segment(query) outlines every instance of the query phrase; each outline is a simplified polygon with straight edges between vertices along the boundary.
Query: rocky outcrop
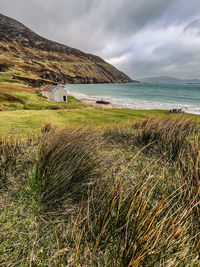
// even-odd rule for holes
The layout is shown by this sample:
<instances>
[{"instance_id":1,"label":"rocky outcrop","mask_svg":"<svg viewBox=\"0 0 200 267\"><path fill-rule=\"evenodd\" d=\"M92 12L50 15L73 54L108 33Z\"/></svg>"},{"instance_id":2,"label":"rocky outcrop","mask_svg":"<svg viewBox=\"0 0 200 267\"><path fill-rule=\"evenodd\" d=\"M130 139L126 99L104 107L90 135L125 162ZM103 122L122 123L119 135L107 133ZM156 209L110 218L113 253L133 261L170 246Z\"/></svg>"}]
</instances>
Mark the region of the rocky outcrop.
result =
<instances>
[{"instance_id":1,"label":"rocky outcrop","mask_svg":"<svg viewBox=\"0 0 200 267\"><path fill-rule=\"evenodd\" d=\"M54 42L40 36L19 22L6 16L0 14L0 42L1 64L19 70L21 74L21 79L29 81L29 84L38 79L40 84L48 80L54 83L123 83L132 82L132 80L125 74L106 62L98 56L82 52L82 51Z\"/></svg>"}]
</instances>

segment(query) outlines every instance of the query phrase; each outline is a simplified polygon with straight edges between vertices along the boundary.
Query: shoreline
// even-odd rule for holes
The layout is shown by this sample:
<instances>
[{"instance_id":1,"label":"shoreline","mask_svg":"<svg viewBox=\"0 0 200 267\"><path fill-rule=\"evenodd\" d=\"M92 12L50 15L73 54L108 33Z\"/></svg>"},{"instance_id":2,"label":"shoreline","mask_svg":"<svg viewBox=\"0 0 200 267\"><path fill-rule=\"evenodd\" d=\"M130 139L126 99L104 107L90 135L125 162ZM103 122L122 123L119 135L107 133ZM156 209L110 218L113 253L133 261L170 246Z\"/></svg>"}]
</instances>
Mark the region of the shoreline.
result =
<instances>
[{"instance_id":1,"label":"shoreline","mask_svg":"<svg viewBox=\"0 0 200 267\"><path fill-rule=\"evenodd\" d=\"M96 103L97 100L101 100L100 97L98 97L95 99L94 99L87 97L80 96L80 93L79 96L75 93L73 93L69 91L68 92L68 96L72 96L83 103L84 104L85 104L91 107L92 108L102 109L104 108L109 109L114 108L123 109L127 108L122 105L110 102L110 100L107 100L111 103L107 104L100 104ZM84 96L86 96L85 94ZM105 101L105 98L104 99Z\"/></svg>"},{"instance_id":2,"label":"shoreline","mask_svg":"<svg viewBox=\"0 0 200 267\"><path fill-rule=\"evenodd\" d=\"M96 100L90 99L77 99L80 101L84 104L88 105L94 108L101 109L105 109L103 108L108 109L116 108L119 109L125 109L125 107L121 105L117 104L110 103L108 104L100 104L96 103Z\"/></svg>"},{"instance_id":3,"label":"shoreline","mask_svg":"<svg viewBox=\"0 0 200 267\"><path fill-rule=\"evenodd\" d=\"M189 114L200 115L200 108L199 108L185 104L181 104L157 102L150 101L148 102L144 100L135 100L135 103L127 103L122 104L114 103L112 102L112 98L107 96L103 98L102 96L94 96L93 98L81 93L73 93L69 91L68 90L68 95L71 96L75 97L76 99L89 106L89 108L104 109L114 109L112 108L119 109L142 110L167 110L169 111L173 109L181 109L184 113ZM97 104L96 101L101 99L105 100L111 102L107 105L103 104Z\"/></svg>"}]
</instances>

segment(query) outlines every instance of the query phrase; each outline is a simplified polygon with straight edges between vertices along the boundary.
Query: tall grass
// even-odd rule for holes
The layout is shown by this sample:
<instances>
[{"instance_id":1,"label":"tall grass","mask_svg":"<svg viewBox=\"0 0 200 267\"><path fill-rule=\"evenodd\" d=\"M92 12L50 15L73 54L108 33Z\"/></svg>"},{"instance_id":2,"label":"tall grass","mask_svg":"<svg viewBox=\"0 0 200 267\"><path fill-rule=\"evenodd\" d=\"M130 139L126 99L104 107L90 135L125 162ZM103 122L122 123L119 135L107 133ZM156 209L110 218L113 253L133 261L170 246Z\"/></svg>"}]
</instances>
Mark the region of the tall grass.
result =
<instances>
[{"instance_id":1,"label":"tall grass","mask_svg":"<svg viewBox=\"0 0 200 267\"><path fill-rule=\"evenodd\" d=\"M18 139L14 138L11 136L1 135L0 138L0 179L1 181L0 188L4 187L5 188L7 187L7 183L9 183L9 177L14 175L12 174L16 173L15 174L25 171L25 169L29 167L29 163L33 160L31 159L30 158L30 154L28 148L30 146L34 143L34 138L29 138L25 141Z\"/></svg>"},{"instance_id":2,"label":"tall grass","mask_svg":"<svg viewBox=\"0 0 200 267\"><path fill-rule=\"evenodd\" d=\"M199 219L200 189L200 152L198 128L192 121L174 118L150 119L112 129L107 130L102 134L90 128L74 128L56 129L49 125L43 127L40 139L34 141L15 141L2 136L0 144L0 173L2 181L6 177L4 188L0 190L0 265L5 266L165 266L198 266L200 249L200 223Z\"/></svg>"},{"instance_id":3,"label":"tall grass","mask_svg":"<svg viewBox=\"0 0 200 267\"><path fill-rule=\"evenodd\" d=\"M181 154L178 160L175 164L174 168L176 169L176 174L177 178L181 180L185 187L185 191L182 195L182 202L185 203L191 203L195 206L194 211L194 215L191 221L191 225L190 226L193 232L194 231L197 235L195 239L200 253L200 243L198 234L200 233L200 135L196 135L192 142L186 146L182 149Z\"/></svg>"},{"instance_id":4,"label":"tall grass","mask_svg":"<svg viewBox=\"0 0 200 267\"><path fill-rule=\"evenodd\" d=\"M194 136L198 131L197 126L195 121L184 117L176 117L172 117L162 118L148 118L144 120L140 120L135 122L131 124L123 125L121 127L111 128L105 131L105 135L108 139L109 135L111 140L116 140L116 142L126 143L128 146L133 145L137 145L144 146L148 144L153 144L150 146L148 146L148 152L153 153L162 154L166 152L168 156L174 159L178 156L182 148L186 145L188 141L188 137Z\"/></svg>"},{"instance_id":5,"label":"tall grass","mask_svg":"<svg viewBox=\"0 0 200 267\"><path fill-rule=\"evenodd\" d=\"M89 128L83 129L78 129L66 128L61 130L50 129L42 138L39 147L39 154L36 169L32 183L33 190L35 191L37 200L48 210L53 210L58 207L68 200L79 201L87 194L87 190L88 184L93 182L96 177L97 171L99 164L98 149L101 143L100 136Z\"/></svg>"},{"instance_id":6,"label":"tall grass","mask_svg":"<svg viewBox=\"0 0 200 267\"><path fill-rule=\"evenodd\" d=\"M88 199L87 207L82 207L77 219L73 232L73 236L76 244L76 252L74 260L77 265L82 264L87 260L86 266L170 266L170 264L189 264L194 259L197 261L195 253L192 249L188 250L186 248L194 246L194 240L192 240L190 229L190 220L194 215L195 204L191 202L184 203L180 202L180 197L183 193L184 189L180 188L180 192L176 191L172 195L167 195L161 191L159 196L155 197L158 188L162 182L162 177L152 176L152 172L141 173L137 183L131 186L131 181L127 181L125 174L114 179L109 178L98 190L98 195L93 189Z\"/></svg>"},{"instance_id":7,"label":"tall grass","mask_svg":"<svg viewBox=\"0 0 200 267\"><path fill-rule=\"evenodd\" d=\"M153 142L156 147L156 152L163 153L164 151L168 152L169 156L173 158L177 157L181 149L186 145L187 139L189 136L193 136L197 131L196 123L190 119L186 119L183 117L178 119L173 117L171 118L157 119L151 118L141 122L134 125L134 127L138 129L138 134L136 138L138 142L139 142L143 145Z\"/></svg>"}]
</instances>

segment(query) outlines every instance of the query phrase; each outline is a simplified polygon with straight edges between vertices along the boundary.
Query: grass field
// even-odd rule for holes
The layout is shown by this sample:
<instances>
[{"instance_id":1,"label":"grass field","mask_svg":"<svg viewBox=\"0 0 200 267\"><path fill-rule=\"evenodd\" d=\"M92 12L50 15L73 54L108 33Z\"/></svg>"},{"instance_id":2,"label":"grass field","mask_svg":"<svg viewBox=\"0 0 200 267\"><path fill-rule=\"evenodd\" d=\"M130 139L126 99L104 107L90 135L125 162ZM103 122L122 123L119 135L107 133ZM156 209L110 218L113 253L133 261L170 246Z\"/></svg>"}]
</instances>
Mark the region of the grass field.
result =
<instances>
[{"instance_id":1,"label":"grass field","mask_svg":"<svg viewBox=\"0 0 200 267\"><path fill-rule=\"evenodd\" d=\"M125 122L130 121L130 122L139 118L144 118L148 116L159 116L166 115L164 111L136 111L130 110L108 109L104 110L90 109L69 109L65 110L27 110L5 111L0 111L0 132L10 134L20 134L24 135L29 134L39 134L41 126L48 123L59 126L92 126L101 127L108 126Z\"/></svg>"},{"instance_id":2,"label":"grass field","mask_svg":"<svg viewBox=\"0 0 200 267\"><path fill-rule=\"evenodd\" d=\"M58 103L50 102L37 95L34 88L13 84L0 83L0 132L3 133L20 135L33 134L39 134L41 128L44 124L48 123L60 126L92 126L103 127L121 123L130 122L137 119L155 116L155 117L166 116L175 116L170 114L169 111L157 110L141 110L119 109L101 109L101 110L92 108L82 103L71 96L68 97L69 101L68 103ZM194 118L200 121L199 116L189 115L183 115L186 117Z\"/></svg>"}]
</instances>

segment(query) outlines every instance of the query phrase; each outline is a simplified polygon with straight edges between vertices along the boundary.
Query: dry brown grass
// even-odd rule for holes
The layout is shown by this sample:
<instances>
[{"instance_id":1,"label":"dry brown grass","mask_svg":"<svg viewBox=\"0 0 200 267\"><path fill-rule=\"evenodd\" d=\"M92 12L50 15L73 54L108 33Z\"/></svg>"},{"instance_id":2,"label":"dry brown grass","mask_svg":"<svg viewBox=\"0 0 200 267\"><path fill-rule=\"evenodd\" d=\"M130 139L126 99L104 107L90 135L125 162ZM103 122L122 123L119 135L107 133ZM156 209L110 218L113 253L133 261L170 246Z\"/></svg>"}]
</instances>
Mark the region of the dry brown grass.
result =
<instances>
[{"instance_id":1,"label":"dry brown grass","mask_svg":"<svg viewBox=\"0 0 200 267\"><path fill-rule=\"evenodd\" d=\"M119 127L111 128L106 130L104 134L107 138L118 143L121 143L128 146L134 145L138 145L142 147L148 145L148 149L146 150L149 154L154 153L163 155L165 153L172 159L178 157L179 153L188 142L190 142L190 139L198 133L198 129L196 121L189 118L189 119L183 116L172 116L168 117L162 118L157 118L151 117L143 120L139 120L135 122L123 125Z\"/></svg>"},{"instance_id":2,"label":"dry brown grass","mask_svg":"<svg viewBox=\"0 0 200 267\"><path fill-rule=\"evenodd\" d=\"M174 128L167 134L155 125L162 125L168 130L169 120L163 118L159 120L152 120L135 124L128 128L106 132L106 144L101 147L102 136L92 129L85 128L80 129L72 128L57 130L50 125L42 128L42 138L38 142L18 142L2 138L0 144L1 166L7 179L5 183L6 187L0 190L1 203L0 226L0 264L8 266L119 266L157 266L161 267L182 266L198 266L200 249L199 193L200 183L200 153L199 136L192 123L180 121L170 123ZM178 145L178 156L172 160L157 154L163 143L171 136L175 145L181 140L181 146ZM158 142L158 149L147 150L151 145L153 140ZM139 164L144 157L149 159L147 163L143 163L143 167L139 169ZM123 153L115 156L118 149L123 149ZM185 129L183 125L188 125L192 129ZM183 135L177 129L185 130ZM125 158L131 153L131 160ZM146 147L141 147L144 140ZM30 150L33 157L28 157ZM154 125L152 130L149 124ZM131 150L134 145L136 150ZM124 154L124 159L119 158ZM163 153L167 153L166 148Z\"/></svg>"},{"instance_id":3,"label":"dry brown grass","mask_svg":"<svg viewBox=\"0 0 200 267\"><path fill-rule=\"evenodd\" d=\"M0 92L35 92L36 89L35 88L23 86L24 85L13 84L7 83L9 84L4 83L0 83Z\"/></svg>"},{"instance_id":4,"label":"dry brown grass","mask_svg":"<svg viewBox=\"0 0 200 267\"><path fill-rule=\"evenodd\" d=\"M102 60L100 60L96 57L90 58L87 54L81 53L61 53L50 50L50 51L41 50L34 48L21 45L17 43L8 42L0 42L1 59L1 63L9 67L17 69L21 73L18 75L14 74L15 78L21 80L20 77L27 78L22 80L26 83L36 85L39 79L42 82L39 84L44 84L49 78L52 82L56 82L60 81L54 76L53 78L51 77L41 78L43 75L43 70L48 70L61 76L60 80L61 82L64 78L66 82L71 82L75 81L84 82L93 82L97 81L102 82L108 82L112 81L119 82L124 79L121 73L115 68L111 65ZM35 81L31 81L32 78ZM15 46L15 49L12 47Z\"/></svg>"},{"instance_id":5,"label":"dry brown grass","mask_svg":"<svg viewBox=\"0 0 200 267\"><path fill-rule=\"evenodd\" d=\"M1 133L0 138L0 179L1 183L0 188L7 188L13 178L10 181L10 177L17 175L21 172L21 181L17 181L20 185L23 181L23 174L28 167L29 169L29 157L31 153L29 155L29 147L31 147L33 143L34 143L33 138L28 138L24 140L18 139L15 138L15 137L3 135Z\"/></svg>"},{"instance_id":6,"label":"dry brown grass","mask_svg":"<svg viewBox=\"0 0 200 267\"><path fill-rule=\"evenodd\" d=\"M190 202L188 205L180 206L179 201L174 199L178 193L174 193L170 196L160 195L160 199L153 201L158 181L156 177L151 177L147 175L134 186L127 187L126 175L114 180L107 180L103 187L98 188L98 199L96 196L96 190L92 191L85 209L82 207L74 227L73 235L76 245L76 253L74 256L74 262L86 266L123 266L170 266L170 263L180 264L182 260L186 263L193 258L195 254L192 250L184 255L185 248L193 244L189 235L190 219L193 215L194 206ZM159 265L160 261L164 264Z\"/></svg>"},{"instance_id":7,"label":"dry brown grass","mask_svg":"<svg viewBox=\"0 0 200 267\"><path fill-rule=\"evenodd\" d=\"M48 125L42 128L43 133L45 128L45 132L41 140L39 148L39 155L35 176L32 183L34 191L37 192L36 196L37 200L43 205L46 210L50 211L58 209L69 200L76 202L83 198L87 195L87 188L89 183L93 183L97 178L97 174L94 173L98 168L100 160L98 153L98 149L101 143L101 139L99 135L89 128L80 129L72 128L57 129L51 128Z\"/></svg>"}]
</instances>

